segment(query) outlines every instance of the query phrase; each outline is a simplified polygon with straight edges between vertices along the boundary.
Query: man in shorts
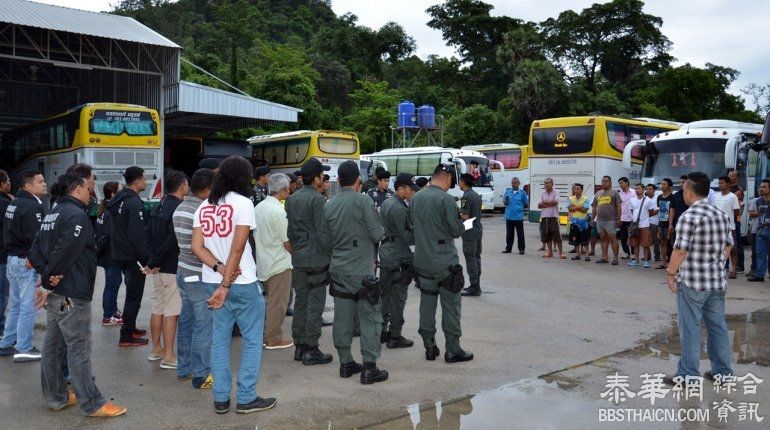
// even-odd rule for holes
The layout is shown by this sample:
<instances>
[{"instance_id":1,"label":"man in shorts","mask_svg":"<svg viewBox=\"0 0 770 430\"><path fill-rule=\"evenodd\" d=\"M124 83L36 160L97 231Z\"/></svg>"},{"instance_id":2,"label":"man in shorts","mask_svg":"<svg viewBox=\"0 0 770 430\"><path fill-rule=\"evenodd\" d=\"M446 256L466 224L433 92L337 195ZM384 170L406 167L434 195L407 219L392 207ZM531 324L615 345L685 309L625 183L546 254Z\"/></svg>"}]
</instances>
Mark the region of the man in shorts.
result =
<instances>
[{"instance_id":1,"label":"man in shorts","mask_svg":"<svg viewBox=\"0 0 770 430\"><path fill-rule=\"evenodd\" d=\"M590 261L588 254L588 247L591 230L588 214L590 207L590 201L583 194L583 185L578 183L573 185L573 194L569 199L568 211L570 215L569 219L570 221L569 244L575 246L574 251L575 255L571 259L577 261L581 259L581 252L586 254L585 261Z\"/></svg>"},{"instance_id":2,"label":"man in shorts","mask_svg":"<svg viewBox=\"0 0 770 430\"><path fill-rule=\"evenodd\" d=\"M602 255L600 259L595 262L598 264L604 264L608 263L608 249L611 245L613 253L612 265L618 265L619 246L616 234L618 228L621 224L621 201L618 192L612 189L612 179L608 176L602 177L602 189L595 194L592 204L592 210L593 220L600 236Z\"/></svg>"},{"instance_id":3,"label":"man in shorts","mask_svg":"<svg viewBox=\"0 0 770 430\"><path fill-rule=\"evenodd\" d=\"M541 194L540 202L538 203L538 207L541 211L541 220L540 225L541 241L546 243L547 247L547 252L542 257L549 258L553 257L553 246L555 241L561 259L566 259L566 255L563 253L561 237L559 229L559 220L558 222L559 212L558 208L559 202L559 196L558 191L553 188L553 182L552 178L546 178L544 182L544 190Z\"/></svg>"},{"instance_id":4,"label":"man in shorts","mask_svg":"<svg viewBox=\"0 0 770 430\"><path fill-rule=\"evenodd\" d=\"M633 267L637 267L641 265L645 268L650 268L651 255L650 248L651 244L650 225L650 217L655 215L656 207L656 202L645 195L645 187L641 184L635 184L635 190L636 196L630 200L630 204L632 215L632 224L636 223L636 235L629 234L629 242L632 252L632 257L629 261L628 266ZM642 250L644 253L644 258L642 261Z\"/></svg>"}]
</instances>

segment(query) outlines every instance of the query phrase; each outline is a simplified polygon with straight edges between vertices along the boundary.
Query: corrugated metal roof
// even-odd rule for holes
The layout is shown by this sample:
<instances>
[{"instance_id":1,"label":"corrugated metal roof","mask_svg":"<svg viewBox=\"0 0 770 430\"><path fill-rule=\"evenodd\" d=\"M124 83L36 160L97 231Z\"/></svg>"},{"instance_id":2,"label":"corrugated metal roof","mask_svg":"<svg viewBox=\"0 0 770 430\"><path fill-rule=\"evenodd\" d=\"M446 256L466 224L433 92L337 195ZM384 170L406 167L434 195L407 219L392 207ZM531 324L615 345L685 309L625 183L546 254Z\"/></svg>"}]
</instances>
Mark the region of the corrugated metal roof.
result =
<instances>
[{"instance_id":1,"label":"corrugated metal roof","mask_svg":"<svg viewBox=\"0 0 770 430\"><path fill-rule=\"evenodd\" d=\"M249 118L272 121L291 122L297 122L297 116L301 109L229 92L189 82L180 80L179 87L177 111L186 112Z\"/></svg>"},{"instance_id":2,"label":"corrugated metal roof","mask_svg":"<svg viewBox=\"0 0 770 430\"><path fill-rule=\"evenodd\" d=\"M180 48L178 45L130 17L88 11L38 3L24 0L0 0L0 21L20 25L54 30L146 44L176 48Z\"/></svg>"}]
</instances>

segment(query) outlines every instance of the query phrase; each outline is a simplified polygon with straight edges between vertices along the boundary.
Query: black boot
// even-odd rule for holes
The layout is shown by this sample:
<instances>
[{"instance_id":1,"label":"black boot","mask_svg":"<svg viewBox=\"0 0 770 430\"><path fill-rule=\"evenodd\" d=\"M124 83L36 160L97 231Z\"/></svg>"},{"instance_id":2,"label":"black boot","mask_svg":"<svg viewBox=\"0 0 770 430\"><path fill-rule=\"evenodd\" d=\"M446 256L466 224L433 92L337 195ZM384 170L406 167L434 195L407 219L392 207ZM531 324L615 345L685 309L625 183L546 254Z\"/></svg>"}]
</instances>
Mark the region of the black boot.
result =
<instances>
[{"instance_id":1,"label":"black boot","mask_svg":"<svg viewBox=\"0 0 770 430\"><path fill-rule=\"evenodd\" d=\"M363 368L364 367L360 364L354 361L350 361L352 362L340 364L340 377L344 378L348 378L355 374L362 372Z\"/></svg>"},{"instance_id":2,"label":"black boot","mask_svg":"<svg viewBox=\"0 0 770 430\"><path fill-rule=\"evenodd\" d=\"M474 357L472 353L467 352L461 349L456 352L452 353L447 351L444 356L446 363L452 363L463 362L473 360Z\"/></svg>"},{"instance_id":3,"label":"black boot","mask_svg":"<svg viewBox=\"0 0 770 430\"><path fill-rule=\"evenodd\" d=\"M412 340L404 338L403 336L399 336L395 337L391 337L387 342L386 346L390 349L401 348L405 348L412 347L414 343Z\"/></svg>"},{"instance_id":4,"label":"black boot","mask_svg":"<svg viewBox=\"0 0 770 430\"><path fill-rule=\"evenodd\" d=\"M428 348L426 348L425 354L426 360L433 361L440 355L440 349L435 344Z\"/></svg>"},{"instance_id":5,"label":"black boot","mask_svg":"<svg viewBox=\"0 0 770 430\"><path fill-rule=\"evenodd\" d=\"M380 338L380 343L387 343L390 341L391 337L390 332L382 330Z\"/></svg>"},{"instance_id":6,"label":"black boot","mask_svg":"<svg viewBox=\"0 0 770 430\"><path fill-rule=\"evenodd\" d=\"M321 352L317 346L313 347L308 347L305 349L301 359L304 365L308 365L325 364L330 363L333 359L332 354L325 354Z\"/></svg>"},{"instance_id":7,"label":"black boot","mask_svg":"<svg viewBox=\"0 0 770 430\"><path fill-rule=\"evenodd\" d=\"M360 377L360 382L363 384L371 384L384 381L388 379L388 372L385 370L381 370L376 367L376 363L372 362L365 362L363 371Z\"/></svg>"},{"instance_id":8,"label":"black boot","mask_svg":"<svg viewBox=\"0 0 770 430\"><path fill-rule=\"evenodd\" d=\"M308 347L306 344L296 343L295 346L294 360L297 361L302 361L302 357L305 351Z\"/></svg>"},{"instance_id":9,"label":"black boot","mask_svg":"<svg viewBox=\"0 0 770 430\"><path fill-rule=\"evenodd\" d=\"M468 287L462 290L461 295L464 296L479 296L481 295L481 291L480 287L477 283L476 285L471 285Z\"/></svg>"}]
</instances>

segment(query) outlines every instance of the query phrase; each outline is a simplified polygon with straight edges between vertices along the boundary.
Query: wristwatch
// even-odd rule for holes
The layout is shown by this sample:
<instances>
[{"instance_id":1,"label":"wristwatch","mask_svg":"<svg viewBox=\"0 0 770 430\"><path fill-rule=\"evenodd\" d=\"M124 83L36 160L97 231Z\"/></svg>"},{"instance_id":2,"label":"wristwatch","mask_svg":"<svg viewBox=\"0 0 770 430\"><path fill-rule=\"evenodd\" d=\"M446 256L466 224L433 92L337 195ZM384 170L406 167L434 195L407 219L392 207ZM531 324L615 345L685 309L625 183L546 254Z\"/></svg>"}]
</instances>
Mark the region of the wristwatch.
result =
<instances>
[{"instance_id":1,"label":"wristwatch","mask_svg":"<svg viewBox=\"0 0 770 430\"><path fill-rule=\"evenodd\" d=\"M44 289L41 285L40 290L41 292L46 295L49 295L53 293L53 291L45 288Z\"/></svg>"},{"instance_id":2,"label":"wristwatch","mask_svg":"<svg viewBox=\"0 0 770 430\"><path fill-rule=\"evenodd\" d=\"M218 272L218 267L223 264L222 262L218 261L217 262L212 268L214 272Z\"/></svg>"},{"instance_id":3,"label":"wristwatch","mask_svg":"<svg viewBox=\"0 0 770 430\"><path fill-rule=\"evenodd\" d=\"M667 267L665 272L666 274L666 276L671 277L675 277L676 275L676 273L671 273Z\"/></svg>"}]
</instances>

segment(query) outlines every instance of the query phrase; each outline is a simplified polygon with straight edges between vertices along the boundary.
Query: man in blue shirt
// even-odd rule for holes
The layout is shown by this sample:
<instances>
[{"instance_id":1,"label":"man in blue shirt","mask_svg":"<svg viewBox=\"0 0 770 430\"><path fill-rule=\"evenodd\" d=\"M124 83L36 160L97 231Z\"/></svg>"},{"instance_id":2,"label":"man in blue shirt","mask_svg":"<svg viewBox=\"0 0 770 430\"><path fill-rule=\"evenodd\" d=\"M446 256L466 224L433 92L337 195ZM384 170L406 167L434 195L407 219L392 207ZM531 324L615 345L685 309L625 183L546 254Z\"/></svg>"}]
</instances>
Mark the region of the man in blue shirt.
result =
<instances>
[{"instance_id":1,"label":"man in blue shirt","mask_svg":"<svg viewBox=\"0 0 770 430\"><path fill-rule=\"evenodd\" d=\"M506 247L503 253L511 253L514 237L514 230L517 237L518 235L518 246L519 254L524 254L525 246L524 230L523 226L524 214L524 210L528 204L528 197L526 192L519 189L520 183L519 178L515 177L511 180L511 188L506 189L503 197L503 201L505 206L506 234Z\"/></svg>"}]
</instances>

